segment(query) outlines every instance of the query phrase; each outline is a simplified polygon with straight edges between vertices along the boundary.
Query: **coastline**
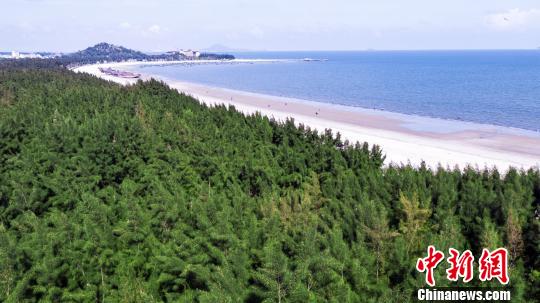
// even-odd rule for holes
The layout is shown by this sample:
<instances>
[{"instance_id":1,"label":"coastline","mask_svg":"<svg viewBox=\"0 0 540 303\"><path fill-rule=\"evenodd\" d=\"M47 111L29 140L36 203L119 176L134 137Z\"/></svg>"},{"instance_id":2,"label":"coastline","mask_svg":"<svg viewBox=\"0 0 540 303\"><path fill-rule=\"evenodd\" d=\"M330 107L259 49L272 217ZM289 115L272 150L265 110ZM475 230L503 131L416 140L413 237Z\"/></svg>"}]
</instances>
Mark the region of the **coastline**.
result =
<instances>
[{"instance_id":1,"label":"coastline","mask_svg":"<svg viewBox=\"0 0 540 303\"><path fill-rule=\"evenodd\" d=\"M540 168L540 134L532 131L467 122L438 119L367 109L252 93L173 80L155 75L143 74L142 80L155 78L163 81L176 90L192 96L210 106L217 104L233 105L236 109L246 114L251 114L257 112L282 121L289 117L293 118L297 124L301 123L320 132L330 128L335 133L339 132L343 140L366 142L379 145L386 155L385 165L396 164L410 164L417 167L423 160L428 167L435 168L439 165L451 168L458 166L462 169L468 165L480 168L496 166L500 172L505 172L511 166L521 169ZM107 80L126 85L135 83L137 79L119 78L101 73L98 67L110 67L119 69L137 65L200 64L210 63L217 64L225 62L211 60L199 61L127 62L86 65L73 69L77 72L85 72ZM249 63L283 61L263 59L236 59L225 63Z\"/></svg>"}]
</instances>

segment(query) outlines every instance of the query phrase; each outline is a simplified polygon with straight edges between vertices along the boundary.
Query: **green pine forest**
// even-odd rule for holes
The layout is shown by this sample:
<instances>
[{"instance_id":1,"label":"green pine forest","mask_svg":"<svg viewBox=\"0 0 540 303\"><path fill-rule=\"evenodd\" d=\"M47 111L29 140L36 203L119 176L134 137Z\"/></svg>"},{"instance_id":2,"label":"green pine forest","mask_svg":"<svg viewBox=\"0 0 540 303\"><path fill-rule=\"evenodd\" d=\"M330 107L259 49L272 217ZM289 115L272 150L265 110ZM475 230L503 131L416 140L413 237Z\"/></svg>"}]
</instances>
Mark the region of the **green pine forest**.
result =
<instances>
[{"instance_id":1,"label":"green pine forest","mask_svg":"<svg viewBox=\"0 0 540 303\"><path fill-rule=\"evenodd\" d=\"M425 274L415 271L416 259L426 256L429 244L448 255L448 248L471 249L477 261L483 248L507 247L509 254L510 284L504 288L512 291L512 302L537 302L540 297L540 171L509 170L505 175L492 168L415 168L408 166L383 166L384 150L366 143L347 142L329 130L319 133L292 121L276 121L260 115L244 116L232 107L209 107L154 80L126 87L57 67L30 68L3 66L0 70L0 302L413 302L417 288L426 286ZM436 270L437 287L466 285L446 280L446 260ZM474 280L466 286L500 286L497 281L480 283L475 260Z\"/></svg>"}]
</instances>

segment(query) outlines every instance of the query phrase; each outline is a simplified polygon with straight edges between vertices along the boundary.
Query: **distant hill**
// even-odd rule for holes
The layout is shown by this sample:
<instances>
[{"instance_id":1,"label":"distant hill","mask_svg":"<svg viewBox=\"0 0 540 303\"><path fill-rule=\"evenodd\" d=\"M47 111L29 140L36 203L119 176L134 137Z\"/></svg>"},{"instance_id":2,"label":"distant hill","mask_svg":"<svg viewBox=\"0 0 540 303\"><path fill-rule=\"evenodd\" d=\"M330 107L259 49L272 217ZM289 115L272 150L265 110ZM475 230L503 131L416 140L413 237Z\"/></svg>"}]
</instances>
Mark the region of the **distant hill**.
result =
<instances>
[{"instance_id":1,"label":"distant hill","mask_svg":"<svg viewBox=\"0 0 540 303\"><path fill-rule=\"evenodd\" d=\"M107 43L100 43L93 46L85 49L74 53L64 55L64 58L68 58L78 62L85 63L101 61L115 61L138 60L148 60L151 56L138 51L115 45Z\"/></svg>"},{"instance_id":2,"label":"distant hill","mask_svg":"<svg viewBox=\"0 0 540 303\"><path fill-rule=\"evenodd\" d=\"M162 60L169 61L178 60L195 59L186 56L179 52L174 51L160 54L149 54L119 46L103 42L74 53L64 55L62 59L73 64L86 64L105 61L110 62L114 62L132 60L143 61L153 61ZM202 53L199 59L234 59L234 56L226 54Z\"/></svg>"},{"instance_id":3,"label":"distant hill","mask_svg":"<svg viewBox=\"0 0 540 303\"><path fill-rule=\"evenodd\" d=\"M146 59L149 55L143 53L139 51L137 51L120 46L115 45L103 42L87 48L81 51L69 55L71 56L90 57L97 57L113 59L119 58L128 59Z\"/></svg>"}]
</instances>

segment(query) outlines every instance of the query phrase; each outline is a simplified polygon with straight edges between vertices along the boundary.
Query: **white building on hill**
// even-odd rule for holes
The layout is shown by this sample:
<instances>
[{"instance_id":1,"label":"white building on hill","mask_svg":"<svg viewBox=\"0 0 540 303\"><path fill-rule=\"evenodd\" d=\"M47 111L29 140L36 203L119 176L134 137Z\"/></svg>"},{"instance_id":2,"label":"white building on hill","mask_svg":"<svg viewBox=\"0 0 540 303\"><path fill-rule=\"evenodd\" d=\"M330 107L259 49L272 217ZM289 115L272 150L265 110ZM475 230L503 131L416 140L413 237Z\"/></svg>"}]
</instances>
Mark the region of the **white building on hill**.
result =
<instances>
[{"instance_id":1,"label":"white building on hill","mask_svg":"<svg viewBox=\"0 0 540 303\"><path fill-rule=\"evenodd\" d=\"M198 58L200 56L200 52L198 51L187 49L189 50L179 50L178 52L186 57L191 58Z\"/></svg>"}]
</instances>

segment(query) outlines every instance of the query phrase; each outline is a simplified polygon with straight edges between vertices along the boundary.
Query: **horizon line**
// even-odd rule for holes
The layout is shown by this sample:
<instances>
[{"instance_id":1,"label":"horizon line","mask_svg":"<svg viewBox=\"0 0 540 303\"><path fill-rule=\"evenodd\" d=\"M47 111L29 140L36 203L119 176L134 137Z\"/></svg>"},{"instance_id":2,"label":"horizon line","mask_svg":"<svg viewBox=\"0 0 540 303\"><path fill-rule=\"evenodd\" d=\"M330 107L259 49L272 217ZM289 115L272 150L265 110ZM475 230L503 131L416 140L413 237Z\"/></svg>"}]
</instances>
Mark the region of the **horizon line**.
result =
<instances>
[{"instance_id":1,"label":"horizon line","mask_svg":"<svg viewBox=\"0 0 540 303\"><path fill-rule=\"evenodd\" d=\"M375 48L353 49L274 49L233 49L235 48L220 50L207 50L204 48L199 49L200 51L217 52L248 53L246 52L382 52L405 51L515 51L536 50L540 50L540 46L535 48L436 48L414 49L409 49L405 48L401 49L398 48L394 49L379 49ZM3 53L8 53L14 51L25 53L60 53L64 54L76 52L81 50L69 51L39 50L32 50L34 51L24 50L12 49L10 50L0 50ZM128 48L146 53L164 52L171 51L171 49L155 50L144 50L128 47ZM120 44L115 44L113 45L124 46Z\"/></svg>"}]
</instances>

